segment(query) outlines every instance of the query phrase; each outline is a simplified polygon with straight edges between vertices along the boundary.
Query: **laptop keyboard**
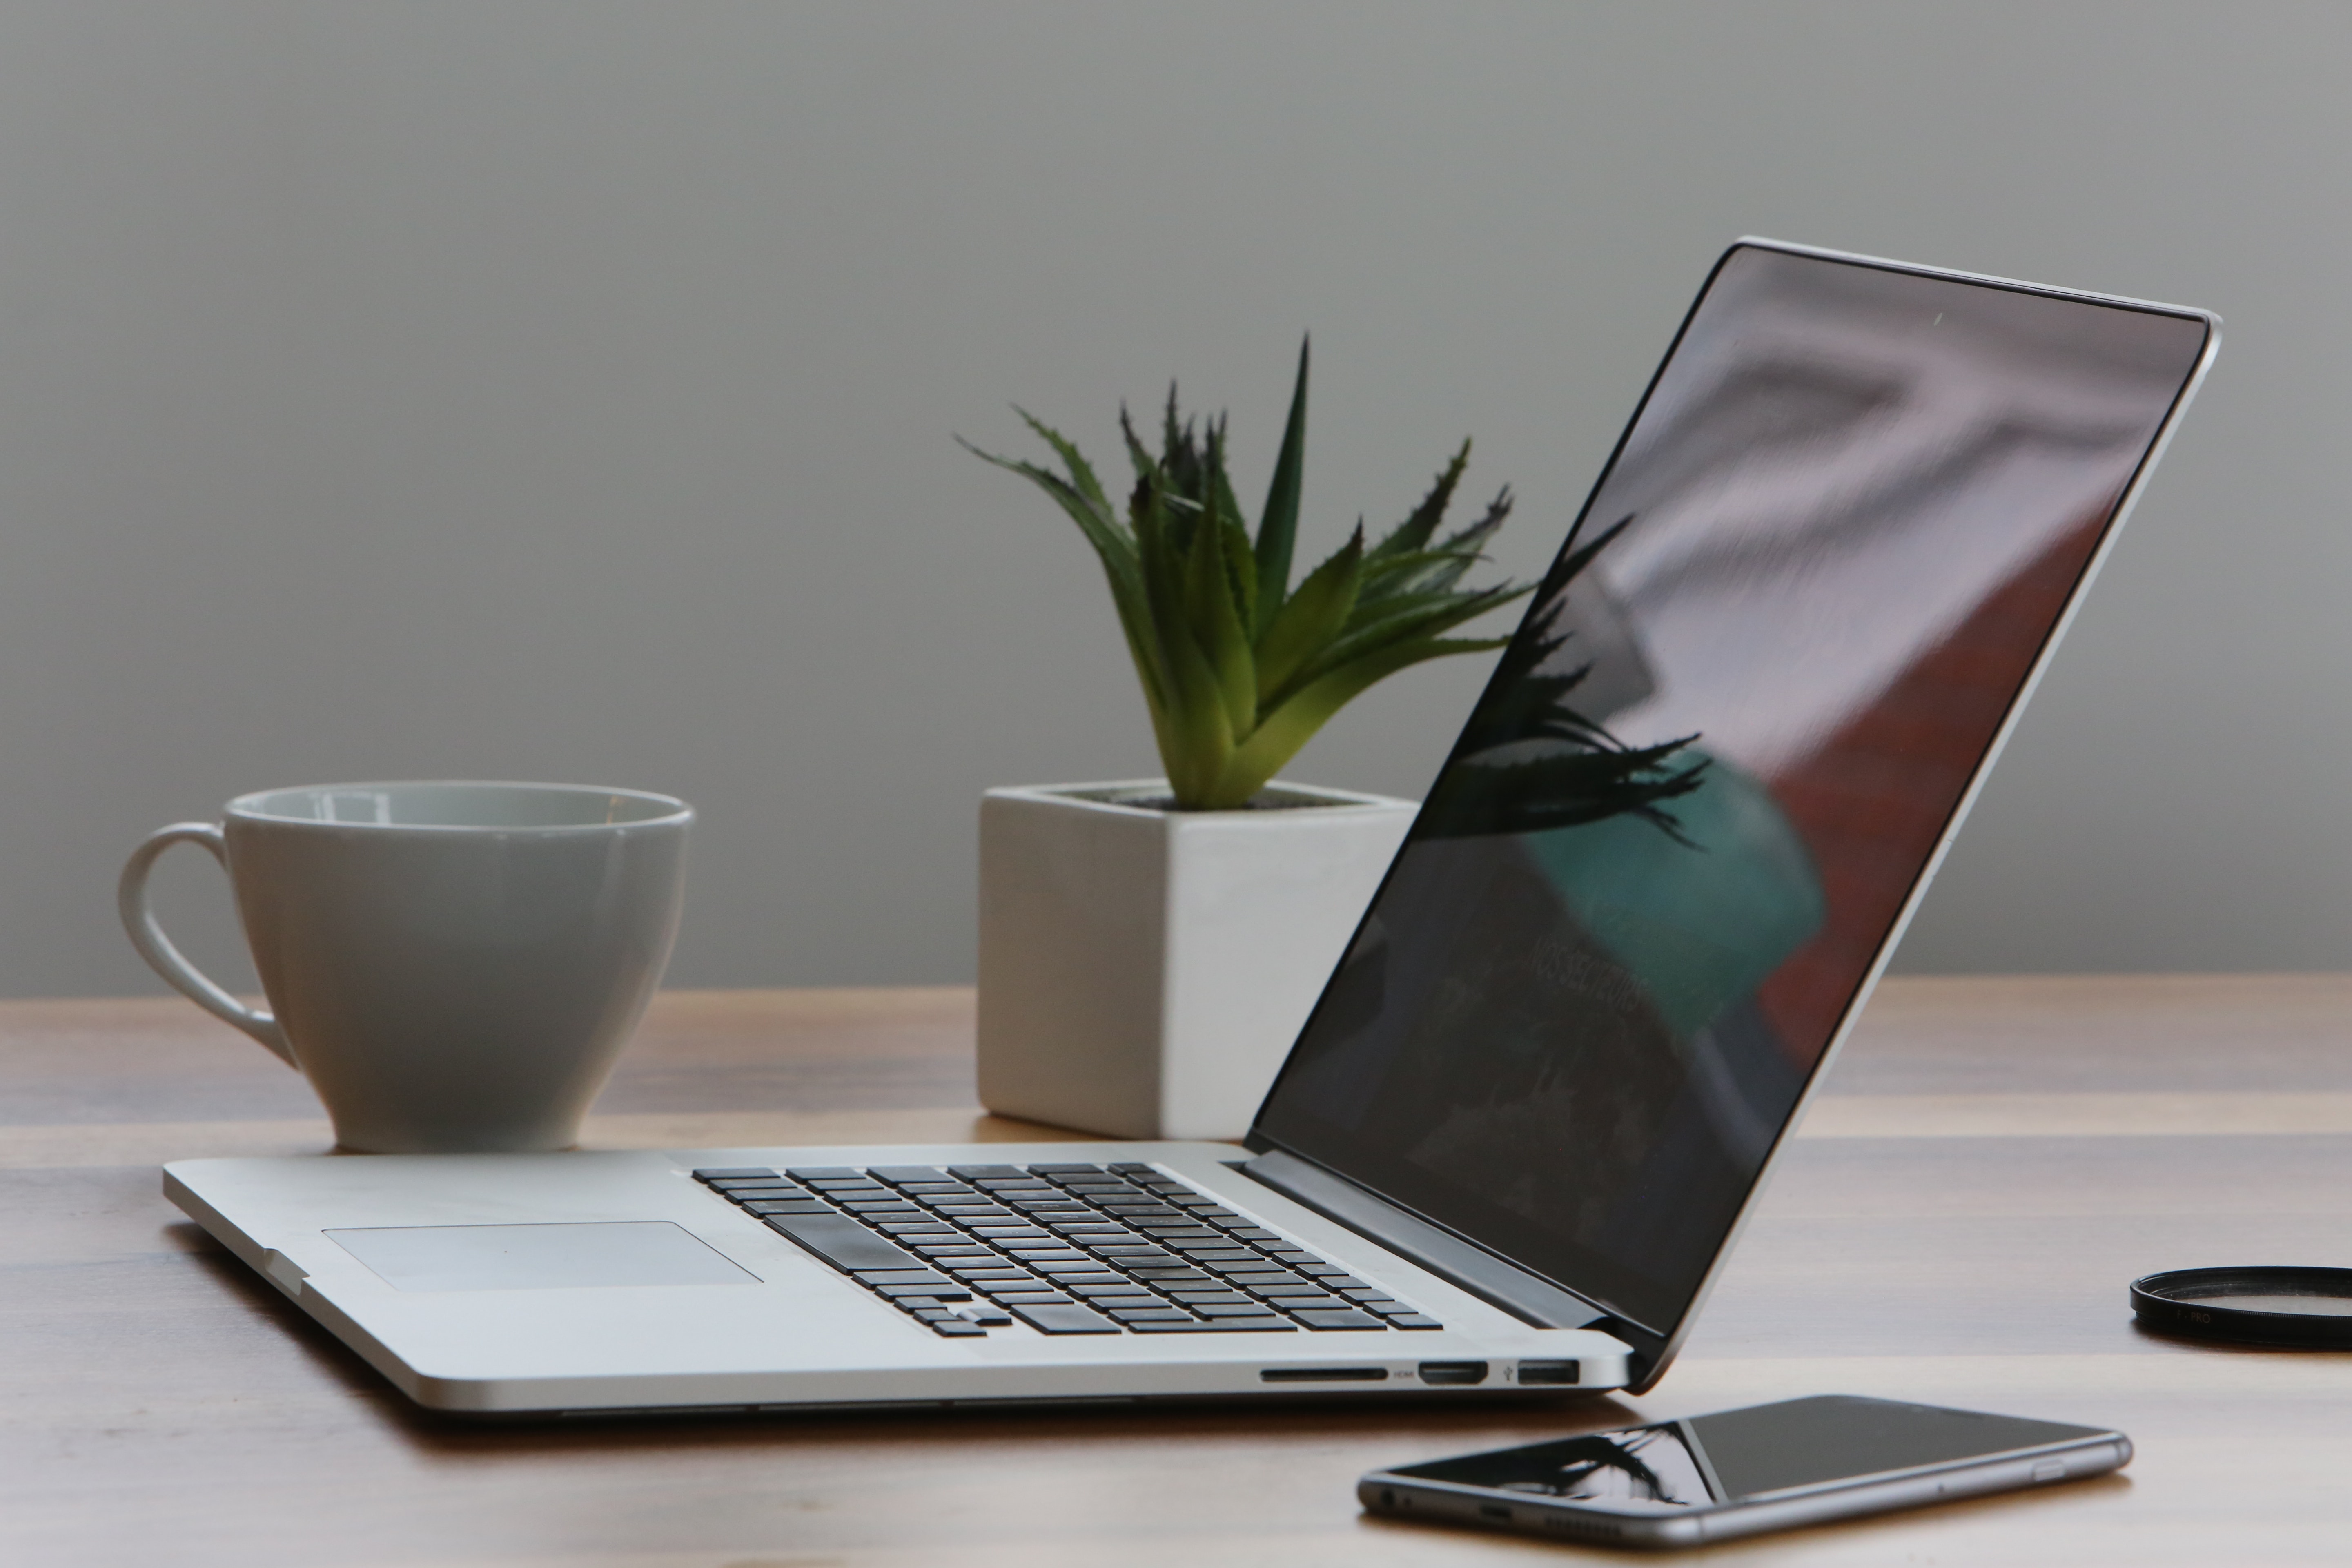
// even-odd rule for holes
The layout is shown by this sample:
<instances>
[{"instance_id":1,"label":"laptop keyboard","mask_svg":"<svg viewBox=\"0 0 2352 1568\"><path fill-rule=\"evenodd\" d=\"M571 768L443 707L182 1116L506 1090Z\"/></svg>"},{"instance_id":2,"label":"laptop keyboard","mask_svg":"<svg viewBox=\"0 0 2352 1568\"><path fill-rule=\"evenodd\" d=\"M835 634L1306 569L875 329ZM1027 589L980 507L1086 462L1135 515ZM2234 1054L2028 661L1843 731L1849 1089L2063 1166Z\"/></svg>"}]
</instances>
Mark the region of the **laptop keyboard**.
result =
<instances>
[{"instance_id":1,"label":"laptop keyboard","mask_svg":"<svg viewBox=\"0 0 2352 1568\"><path fill-rule=\"evenodd\" d=\"M695 1170L697 1180L944 1337L982 1337L1017 1320L1045 1334L1278 1332L1441 1329L1442 1324L1147 1163L742 1168Z\"/></svg>"}]
</instances>

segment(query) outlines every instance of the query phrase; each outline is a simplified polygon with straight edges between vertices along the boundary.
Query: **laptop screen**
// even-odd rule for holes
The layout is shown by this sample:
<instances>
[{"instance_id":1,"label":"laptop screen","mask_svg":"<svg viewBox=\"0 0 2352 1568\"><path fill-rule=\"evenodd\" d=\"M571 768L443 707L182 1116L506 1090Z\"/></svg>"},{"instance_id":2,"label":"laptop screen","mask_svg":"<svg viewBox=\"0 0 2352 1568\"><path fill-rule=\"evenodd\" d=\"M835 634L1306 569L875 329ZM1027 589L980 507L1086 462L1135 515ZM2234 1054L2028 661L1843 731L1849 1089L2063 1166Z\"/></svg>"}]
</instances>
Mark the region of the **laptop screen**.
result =
<instances>
[{"instance_id":1,"label":"laptop screen","mask_svg":"<svg viewBox=\"0 0 2352 1568\"><path fill-rule=\"evenodd\" d=\"M1853 1004L2207 344L2206 320L1743 244L1719 264L1495 674L1263 1110L1252 1140L1311 1160L1658 1333L1685 1314L1818 1063Z\"/></svg>"}]
</instances>

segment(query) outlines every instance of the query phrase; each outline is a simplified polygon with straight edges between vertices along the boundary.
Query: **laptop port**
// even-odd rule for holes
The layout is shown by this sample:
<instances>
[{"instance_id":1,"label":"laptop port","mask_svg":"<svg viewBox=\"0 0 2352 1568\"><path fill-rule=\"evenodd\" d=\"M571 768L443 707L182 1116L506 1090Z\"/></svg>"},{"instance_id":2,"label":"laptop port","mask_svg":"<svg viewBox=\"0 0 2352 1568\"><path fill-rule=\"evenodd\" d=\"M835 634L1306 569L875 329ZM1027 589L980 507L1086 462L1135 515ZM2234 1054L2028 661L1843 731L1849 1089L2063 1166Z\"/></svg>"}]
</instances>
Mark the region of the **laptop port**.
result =
<instances>
[{"instance_id":1,"label":"laptop port","mask_svg":"<svg viewBox=\"0 0 2352 1568\"><path fill-rule=\"evenodd\" d=\"M1486 1361L1421 1362L1418 1370L1421 1381L1430 1385L1466 1385L1481 1384L1486 1379L1490 1368Z\"/></svg>"},{"instance_id":2,"label":"laptop port","mask_svg":"<svg viewBox=\"0 0 2352 1568\"><path fill-rule=\"evenodd\" d=\"M1523 1385L1569 1385L1580 1383L1580 1363L1574 1361L1522 1361L1517 1365L1517 1381Z\"/></svg>"},{"instance_id":3,"label":"laptop port","mask_svg":"<svg viewBox=\"0 0 2352 1568\"><path fill-rule=\"evenodd\" d=\"M1386 1380L1389 1374L1384 1367L1318 1367L1263 1369L1260 1373L1261 1381L1268 1383L1367 1382Z\"/></svg>"}]
</instances>

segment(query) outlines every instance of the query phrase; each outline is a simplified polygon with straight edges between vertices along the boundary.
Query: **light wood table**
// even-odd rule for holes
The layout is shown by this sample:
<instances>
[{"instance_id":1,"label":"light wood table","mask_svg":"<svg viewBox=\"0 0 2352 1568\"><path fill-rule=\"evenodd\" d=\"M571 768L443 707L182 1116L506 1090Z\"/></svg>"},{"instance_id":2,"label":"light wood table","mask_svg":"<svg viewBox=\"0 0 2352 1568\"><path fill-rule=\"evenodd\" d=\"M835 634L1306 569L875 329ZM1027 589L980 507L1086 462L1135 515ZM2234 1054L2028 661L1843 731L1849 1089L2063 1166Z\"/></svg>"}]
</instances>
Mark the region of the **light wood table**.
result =
<instances>
[{"instance_id":1,"label":"light wood table","mask_svg":"<svg viewBox=\"0 0 2352 1568\"><path fill-rule=\"evenodd\" d=\"M1523 1405L1379 1405L467 1426L422 1414L161 1199L155 1165L169 1157L318 1151L327 1132L299 1079L179 1001L0 1004L0 1563L163 1568L485 1564L614 1568L1138 1568L1426 1564L1595 1560L1569 1547L1376 1522L1357 1514L1350 1486L1370 1466L1818 1391L1878 1394L2122 1427L2140 1448L2122 1477L1717 1549L1710 1559L1823 1564L2331 1562L2352 1555L2352 1356L2198 1349L2139 1334L2127 1317L2127 1279L2160 1268L2251 1261L2352 1264L2352 979L2296 977L1890 981L1787 1161L1683 1361L1650 1396ZM592 1143L646 1147L1034 1135L972 1109L968 992L909 990L668 994L600 1104Z\"/></svg>"}]
</instances>

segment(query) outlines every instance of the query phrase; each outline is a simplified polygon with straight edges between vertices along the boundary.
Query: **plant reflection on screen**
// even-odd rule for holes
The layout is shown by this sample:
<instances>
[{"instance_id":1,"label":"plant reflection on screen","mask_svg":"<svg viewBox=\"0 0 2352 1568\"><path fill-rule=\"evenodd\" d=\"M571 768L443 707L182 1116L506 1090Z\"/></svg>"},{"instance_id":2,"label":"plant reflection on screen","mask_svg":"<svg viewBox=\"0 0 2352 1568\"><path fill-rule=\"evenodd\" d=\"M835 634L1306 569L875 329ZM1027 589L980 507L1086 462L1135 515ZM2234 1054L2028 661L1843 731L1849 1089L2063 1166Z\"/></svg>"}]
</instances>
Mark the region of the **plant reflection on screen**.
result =
<instances>
[{"instance_id":1,"label":"plant reflection on screen","mask_svg":"<svg viewBox=\"0 0 2352 1568\"><path fill-rule=\"evenodd\" d=\"M1664 803L1698 790L1708 763L1705 757L1676 757L1699 738L1696 733L1648 746L1629 746L1569 700L1594 672L1592 659L1547 673L1575 634L1559 627L1569 585L1635 520L1630 513L1586 546L1568 553L1545 584L1542 605L1500 658L1494 681L1458 743L1457 755L1423 813L1418 837L1464 837L1566 828L1627 815L1640 817L1694 849Z\"/></svg>"},{"instance_id":2,"label":"plant reflection on screen","mask_svg":"<svg viewBox=\"0 0 2352 1568\"><path fill-rule=\"evenodd\" d=\"M1581 1499L1622 1499L1629 1500L1681 1503L1684 1500L1674 1497L1662 1479L1639 1457L1638 1450L1661 1436L1656 1430L1628 1434L1624 1437L1595 1436L1573 1439L1563 1445L1554 1476L1543 1481L1505 1482L1505 1489L1541 1490L1553 1495Z\"/></svg>"},{"instance_id":3,"label":"plant reflection on screen","mask_svg":"<svg viewBox=\"0 0 2352 1568\"><path fill-rule=\"evenodd\" d=\"M1712 1496L1687 1446L1675 1426L1667 1425L1567 1438L1516 1449L1471 1456L1408 1468L1405 1474L1503 1491L1570 1499L1637 1510L1683 1508L1708 1502Z\"/></svg>"}]
</instances>

